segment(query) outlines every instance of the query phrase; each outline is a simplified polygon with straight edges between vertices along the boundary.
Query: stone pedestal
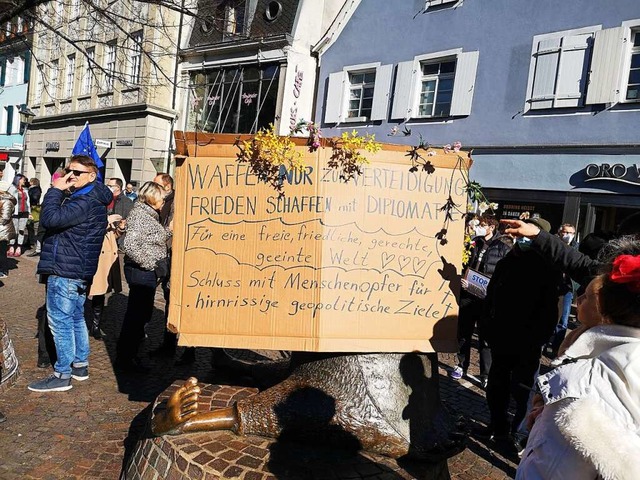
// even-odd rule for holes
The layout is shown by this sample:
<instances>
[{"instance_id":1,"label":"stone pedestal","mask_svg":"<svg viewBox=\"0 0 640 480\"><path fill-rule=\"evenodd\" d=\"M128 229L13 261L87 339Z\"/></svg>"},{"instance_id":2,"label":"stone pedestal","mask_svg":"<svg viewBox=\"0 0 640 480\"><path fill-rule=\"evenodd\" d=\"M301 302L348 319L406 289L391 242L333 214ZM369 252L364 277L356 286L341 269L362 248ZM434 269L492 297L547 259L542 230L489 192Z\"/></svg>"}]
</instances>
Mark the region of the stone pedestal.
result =
<instances>
[{"instance_id":1,"label":"stone pedestal","mask_svg":"<svg viewBox=\"0 0 640 480\"><path fill-rule=\"evenodd\" d=\"M329 445L304 445L249 435L240 436L228 431L207 432L155 438L147 431L143 438L139 440L125 468L125 479L215 479L224 478L250 480L285 479L386 479L424 479L437 480L449 478L446 461L435 463L397 460L365 452L350 452L333 448ZM249 388L209 385L201 385L202 390L197 408L203 411L228 406L241 399L254 395L258 390ZM183 382L176 382L160 396L160 400L168 397Z\"/></svg>"},{"instance_id":2,"label":"stone pedestal","mask_svg":"<svg viewBox=\"0 0 640 480\"><path fill-rule=\"evenodd\" d=\"M20 372L18 361L13 345L9 336L8 329L4 320L0 319L0 393L4 392L5 390L15 382Z\"/></svg>"}]
</instances>

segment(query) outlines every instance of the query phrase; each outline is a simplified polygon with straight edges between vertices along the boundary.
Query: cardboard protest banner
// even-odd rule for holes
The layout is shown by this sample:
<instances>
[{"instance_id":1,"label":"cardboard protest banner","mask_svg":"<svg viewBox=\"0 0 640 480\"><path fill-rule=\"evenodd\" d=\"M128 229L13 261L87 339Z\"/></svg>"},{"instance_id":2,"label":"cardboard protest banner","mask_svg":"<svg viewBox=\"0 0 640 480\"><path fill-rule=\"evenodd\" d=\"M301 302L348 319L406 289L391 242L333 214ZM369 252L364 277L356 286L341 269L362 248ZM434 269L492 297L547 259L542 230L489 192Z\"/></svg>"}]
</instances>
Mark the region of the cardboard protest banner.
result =
<instances>
[{"instance_id":1,"label":"cardboard protest banner","mask_svg":"<svg viewBox=\"0 0 640 480\"><path fill-rule=\"evenodd\" d=\"M362 352L457 351L456 330L464 222L459 212L448 222L442 209L449 197L464 210L467 201L463 173L468 167L466 154L441 152L429 158L436 172L410 172L406 146L384 145L380 152L366 155L370 162L361 175L345 184L337 171L326 166L332 150L326 146L311 154L301 141L298 148L305 153L306 170L285 172L284 197L256 177L248 164L236 161L235 136L176 133L179 155L177 169L169 326L179 332L180 345L283 350Z\"/></svg>"}]
</instances>

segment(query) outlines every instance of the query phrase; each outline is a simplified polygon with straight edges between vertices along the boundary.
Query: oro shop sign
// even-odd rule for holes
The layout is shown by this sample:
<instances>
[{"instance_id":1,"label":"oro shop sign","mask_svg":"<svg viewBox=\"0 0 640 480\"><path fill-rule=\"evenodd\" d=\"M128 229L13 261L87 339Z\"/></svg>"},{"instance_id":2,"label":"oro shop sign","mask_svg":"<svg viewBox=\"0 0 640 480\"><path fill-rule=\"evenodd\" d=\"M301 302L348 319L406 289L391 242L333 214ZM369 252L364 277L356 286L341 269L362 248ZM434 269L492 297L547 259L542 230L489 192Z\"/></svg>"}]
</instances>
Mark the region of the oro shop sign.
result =
<instances>
[{"instance_id":1,"label":"oro shop sign","mask_svg":"<svg viewBox=\"0 0 640 480\"><path fill-rule=\"evenodd\" d=\"M216 135L213 144L208 144L199 133L196 143L178 169L174 226L171 302L169 322L180 335L180 344L217 347L339 352L367 352L456 351L457 300L464 225L460 214L447 223L442 208L450 194L457 205L466 203L463 173L457 153L429 157L437 170L433 173L409 171L405 147L387 145L370 159L363 173L345 185L338 172L327 166L332 150L324 147L311 154L301 138L299 149L304 152L306 168L301 172L285 172L284 196L258 180L248 165L235 161L235 136ZM437 236L446 224L447 243Z\"/></svg>"},{"instance_id":2,"label":"oro shop sign","mask_svg":"<svg viewBox=\"0 0 640 480\"><path fill-rule=\"evenodd\" d=\"M627 166L620 163L612 164L605 163L599 164L588 164L585 171L587 178L586 182L601 181L614 181L636 185L640 184L640 169L637 165Z\"/></svg>"}]
</instances>

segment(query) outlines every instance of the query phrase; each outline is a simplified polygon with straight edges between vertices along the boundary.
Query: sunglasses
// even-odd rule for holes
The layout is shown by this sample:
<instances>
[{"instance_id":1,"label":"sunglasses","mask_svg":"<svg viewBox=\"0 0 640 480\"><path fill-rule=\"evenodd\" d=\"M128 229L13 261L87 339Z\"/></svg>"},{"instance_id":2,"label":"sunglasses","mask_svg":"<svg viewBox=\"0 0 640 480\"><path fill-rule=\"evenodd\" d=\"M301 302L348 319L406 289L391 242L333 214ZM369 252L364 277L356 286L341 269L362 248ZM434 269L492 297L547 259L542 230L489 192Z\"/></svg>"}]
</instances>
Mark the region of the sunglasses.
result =
<instances>
[{"instance_id":1,"label":"sunglasses","mask_svg":"<svg viewBox=\"0 0 640 480\"><path fill-rule=\"evenodd\" d=\"M85 173L92 173L89 171L84 171L72 169L65 169L66 174L72 173L75 177L79 177L81 175Z\"/></svg>"}]
</instances>

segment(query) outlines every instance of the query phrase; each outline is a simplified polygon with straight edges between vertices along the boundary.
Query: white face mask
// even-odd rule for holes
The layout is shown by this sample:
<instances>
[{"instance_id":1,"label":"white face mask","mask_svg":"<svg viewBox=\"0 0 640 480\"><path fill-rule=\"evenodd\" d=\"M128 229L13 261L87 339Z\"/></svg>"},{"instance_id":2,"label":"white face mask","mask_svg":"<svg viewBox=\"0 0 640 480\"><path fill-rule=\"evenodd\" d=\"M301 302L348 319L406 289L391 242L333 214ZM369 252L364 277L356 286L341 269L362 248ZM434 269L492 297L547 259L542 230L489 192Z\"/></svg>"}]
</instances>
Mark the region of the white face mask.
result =
<instances>
[{"instance_id":1,"label":"white face mask","mask_svg":"<svg viewBox=\"0 0 640 480\"><path fill-rule=\"evenodd\" d=\"M475 228L475 232L476 236L483 236L483 237L487 235L487 228L485 227L478 226L476 227Z\"/></svg>"},{"instance_id":2,"label":"white face mask","mask_svg":"<svg viewBox=\"0 0 640 480\"><path fill-rule=\"evenodd\" d=\"M566 244L570 244L573 240L575 236L575 234L569 233L565 233L567 234L563 234L561 238Z\"/></svg>"}]
</instances>

